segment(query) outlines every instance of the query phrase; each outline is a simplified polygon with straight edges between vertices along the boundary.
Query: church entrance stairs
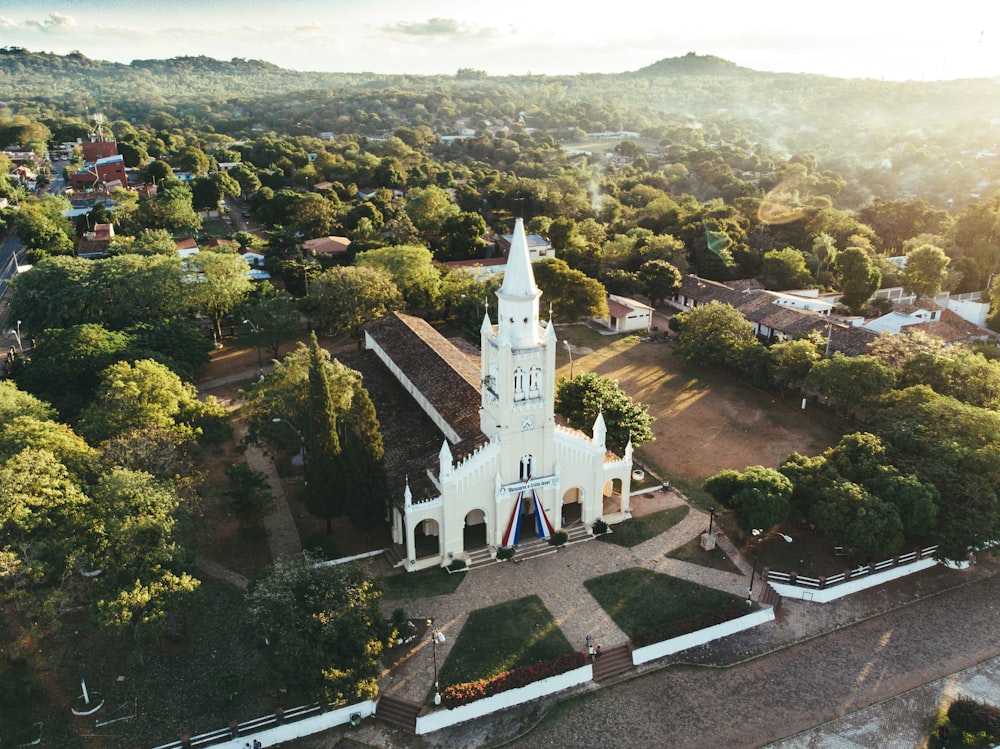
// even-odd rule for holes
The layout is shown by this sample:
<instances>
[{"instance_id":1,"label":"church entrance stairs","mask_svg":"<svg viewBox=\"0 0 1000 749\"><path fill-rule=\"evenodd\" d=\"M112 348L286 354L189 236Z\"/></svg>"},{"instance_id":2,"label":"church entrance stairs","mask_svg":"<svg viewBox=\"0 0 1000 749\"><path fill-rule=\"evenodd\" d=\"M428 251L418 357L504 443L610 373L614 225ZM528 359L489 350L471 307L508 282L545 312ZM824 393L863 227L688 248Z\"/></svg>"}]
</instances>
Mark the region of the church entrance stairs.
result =
<instances>
[{"instance_id":1,"label":"church entrance stairs","mask_svg":"<svg viewBox=\"0 0 1000 749\"><path fill-rule=\"evenodd\" d=\"M533 536L517 545L514 560L521 561L555 553L558 548L553 546L545 539L541 539ZM489 546L467 551L470 561L469 569L475 569L495 564L499 562L491 554ZM576 522L563 529L568 535L567 545L588 541L594 538L581 522Z\"/></svg>"},{"instance_id":2,"label":"church entrance stairs","mask_svg":"<svg viewBox=\"0 0 1000 749\"><path fill-rule=\"evenodd\" d=\"M610 679L633 669L631 645L628 641L603 651L601 655L593 662L593 677L595 682L600 682Z\"/></svg>"}]
</instances>

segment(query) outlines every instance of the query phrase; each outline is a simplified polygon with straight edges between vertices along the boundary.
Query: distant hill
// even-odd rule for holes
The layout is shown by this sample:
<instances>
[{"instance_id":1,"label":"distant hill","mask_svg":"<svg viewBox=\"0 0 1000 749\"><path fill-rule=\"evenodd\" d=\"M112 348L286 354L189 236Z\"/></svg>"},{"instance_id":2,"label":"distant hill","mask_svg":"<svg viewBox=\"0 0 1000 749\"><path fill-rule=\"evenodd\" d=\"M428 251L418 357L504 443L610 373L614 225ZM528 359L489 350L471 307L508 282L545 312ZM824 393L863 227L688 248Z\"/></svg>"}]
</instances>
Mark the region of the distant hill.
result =
<instances>
[{"instance_id":1,"label":"distant hill","mask_svg":"<svg viewBox=\"0 0 1000 749\"><path fill-rule=\"evenodd\" d=\"M293 71L259 60L236 58L226 61L205 56L136 60L127 65L91 59L78 52L63 56L11 47L0 49L0 101L8 102L8 112L39 112L39 104L61 117L81 117L98 111L113 119L191 123L235 134L256 126L305 135L326 131L376 134L401 125L428 125L445 131L459 117L509 119L525 112L532 126L553 129L662 131L667 117L738 120L761 140L791 143L793 148L830 142L828 134L837 131L837 141L862 136L867 129L901 131L978 128L995 117L995 102L1000 100L1000 78L942 82L897 82L756 71L711 55L690 54L664 59L636 71L612 74L489 76L482 73L432 76Z\"/></svg>"},{"instance_id":2,"label":"distant hill","mask_svg":"<svg viewBox=\"0 0 1000 749\"><path fill-rule=\"evenodd\" d=\"M727 60L711 55L698 55L692 51L683 56L663 59L634 72L641 75L723 75L744 72L754 72L748 68L743 68Z\"/></svg>"}]
</instances>

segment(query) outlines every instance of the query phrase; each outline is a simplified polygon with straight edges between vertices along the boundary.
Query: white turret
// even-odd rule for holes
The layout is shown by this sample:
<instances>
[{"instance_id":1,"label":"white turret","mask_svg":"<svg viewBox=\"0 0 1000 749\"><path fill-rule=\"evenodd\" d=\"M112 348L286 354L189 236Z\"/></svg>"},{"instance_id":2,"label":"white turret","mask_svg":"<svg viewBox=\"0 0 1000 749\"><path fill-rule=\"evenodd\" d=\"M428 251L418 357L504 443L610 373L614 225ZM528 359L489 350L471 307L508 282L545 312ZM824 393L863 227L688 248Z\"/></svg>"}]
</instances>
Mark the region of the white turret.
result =
<instances>
[{"instance_id":1,"label":"white turret","mask_svg":"<svg viewBox=\"0 0 1000 749\"><path fill-rule=\"evenodd\" d=\"M606 443L607 429L605 420L602 412L599 412L593 427L593 444L605 447Z\"/></svg>"}]
</instances>

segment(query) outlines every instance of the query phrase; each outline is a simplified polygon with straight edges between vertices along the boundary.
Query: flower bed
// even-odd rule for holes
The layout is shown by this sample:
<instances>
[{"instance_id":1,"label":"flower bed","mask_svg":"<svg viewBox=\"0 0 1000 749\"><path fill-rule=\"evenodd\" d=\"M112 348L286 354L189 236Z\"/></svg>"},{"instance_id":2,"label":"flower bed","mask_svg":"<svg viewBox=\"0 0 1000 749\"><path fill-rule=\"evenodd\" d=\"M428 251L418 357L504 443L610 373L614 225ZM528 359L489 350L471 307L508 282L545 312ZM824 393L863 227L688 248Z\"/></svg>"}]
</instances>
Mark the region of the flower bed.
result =
<instances>
[{"instance_id":1,"label":"flower bed","mask_svg":"<svg viewBox=\"0 0 1000 749\"><path fill-rule=\"evenodd\" d=\"M441 692L442 704L448 708L453 708L512 689L518 688L549 677L556 676L580 667L586 664L586 657L583 653L573 652L542 663L523 666L501 674L489 679L482 679L449 686Z\"/></svg>"},{"instance_id":2,"label":"flower bed","mask_svg":"<svg viewBox=\"0 0 1000 749\"><path fill-rule=\"evenodd\" d=\"M747 614L748 610L744 601L740 600L727 603L719 608L700 612L685 618L671 621L658 626L644 629L635 632L632 639L635 644L640 647L667 640L729 621L738 618Z\"/></svg>"}]
</instances>

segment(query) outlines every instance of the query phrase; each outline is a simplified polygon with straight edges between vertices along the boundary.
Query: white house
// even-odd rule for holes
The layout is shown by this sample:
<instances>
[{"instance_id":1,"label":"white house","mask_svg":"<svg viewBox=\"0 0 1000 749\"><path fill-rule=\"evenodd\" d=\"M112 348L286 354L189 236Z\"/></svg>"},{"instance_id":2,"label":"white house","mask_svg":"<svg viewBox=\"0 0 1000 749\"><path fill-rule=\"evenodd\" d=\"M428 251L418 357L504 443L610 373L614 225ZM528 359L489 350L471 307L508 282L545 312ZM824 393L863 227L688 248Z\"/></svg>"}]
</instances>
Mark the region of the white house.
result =
<instances>
[{"instance_id":1,"label":"white house","mask_svg":"<svg viewBox=\"0 0 1000 749\"><path fill-rule=\"evenodd\" d=\"M598 322L616 332L622 333L626 332L649 331L652 325L654 308L631 298L613 294L609 294L607 300L609 314L607 318L598 318Z\"/></svg>"},{"instance_id":2,"label":"white house","mask_svg":"<svg viewBox=\"0 0 1000 749\"><path fill-rule=\"evenodd\" d=\"M535 283L522 220L517 220L503 283L498 295L498 319L495 325L486 314L481 327L481 357L478 365L421 320L394 312L366 326L366 343L437 428L440 447L420 472L410 472L391 507L392 533L405 569L411 571L468 559L470 550L487 546L494 555L497 548L511 547L578 522L590 527L599 518L610 524L630 517L629 493L633 451L629 443L622 458L608 453L604 417L598 416L591 435L558 424L554 412L556 353L559 342L552 324L539 319L540 292Z\"/></svg>"}]
</instances>

